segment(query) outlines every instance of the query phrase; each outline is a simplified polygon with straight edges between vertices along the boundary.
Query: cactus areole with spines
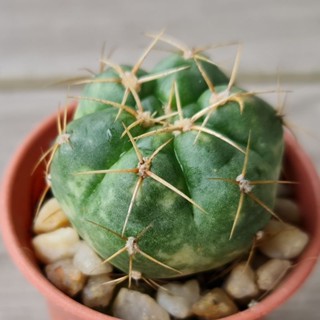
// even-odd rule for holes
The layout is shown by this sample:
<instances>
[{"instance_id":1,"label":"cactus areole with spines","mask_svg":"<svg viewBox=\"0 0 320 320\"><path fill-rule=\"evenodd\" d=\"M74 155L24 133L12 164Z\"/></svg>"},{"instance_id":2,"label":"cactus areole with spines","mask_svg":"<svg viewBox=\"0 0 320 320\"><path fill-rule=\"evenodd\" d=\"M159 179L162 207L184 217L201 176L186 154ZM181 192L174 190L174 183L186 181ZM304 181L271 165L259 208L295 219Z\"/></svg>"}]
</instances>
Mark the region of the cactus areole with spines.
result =
<instances>
[{"instance_id":1,"label":"cactus areole with spines","mask_svg":"<svg viewBox=\"0 0 320 320\"><path fill-rule=\"evenodd\" d=\"M136 271L146 278L171 278L221 267L249 251L257 234L271 218L284 147L282 122L275 109L254 94L235 87L225 74L206 57L200 54L187 56L178 53L168 55L149 73L141 69L141 64L156 42L162 40L159 35L135 66L120 66L104 60L105 69L87 82L73 120L63 130L65 139L57 138L50 165L52 191L80 235L101 257L129 275Z\"/></svg>"}]
</instances>

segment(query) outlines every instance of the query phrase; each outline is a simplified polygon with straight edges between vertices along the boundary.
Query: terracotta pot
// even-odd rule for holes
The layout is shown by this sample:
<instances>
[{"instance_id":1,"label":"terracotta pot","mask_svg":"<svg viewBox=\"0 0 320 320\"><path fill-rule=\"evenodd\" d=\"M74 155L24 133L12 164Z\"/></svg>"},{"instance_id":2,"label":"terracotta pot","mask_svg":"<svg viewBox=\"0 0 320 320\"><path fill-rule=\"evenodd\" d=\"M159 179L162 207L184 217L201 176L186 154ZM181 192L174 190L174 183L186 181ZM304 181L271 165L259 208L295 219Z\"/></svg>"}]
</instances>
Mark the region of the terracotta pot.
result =
<instances>
[{"instance_id":1,"label":"terracotta pot","mask_svg":"<svg viewBox=\"0 0 320 320\"><path fill-rule=\"evenodd\" d=\"M40 126L29 136L15 155L7 171L1 190L1 227L5 243L12 258L25 276L46 298L52 319L57 320L67 319L72 320L99 320L116 319L90 309L68 297L50 283L44 276L39 267L30 243L32 220L36 204L44 187L44 168L40 166L32 176L31 173L42 152L46 150L56 135L56 116L52 116ZM303 226L310 235L310 242L296 265L279 287L261 302L254 307L225 318L225 320L247 320L258 319L273 311L288 299L303 283L313 269L320 251L320 191L320 185L318 176L312 164L307 156L291 135L286 134L286 173L290 180L299 181L295 188L295 197L303 213ZM75 109L73 104L70 109Z\"/></svg>"}]
</instances>

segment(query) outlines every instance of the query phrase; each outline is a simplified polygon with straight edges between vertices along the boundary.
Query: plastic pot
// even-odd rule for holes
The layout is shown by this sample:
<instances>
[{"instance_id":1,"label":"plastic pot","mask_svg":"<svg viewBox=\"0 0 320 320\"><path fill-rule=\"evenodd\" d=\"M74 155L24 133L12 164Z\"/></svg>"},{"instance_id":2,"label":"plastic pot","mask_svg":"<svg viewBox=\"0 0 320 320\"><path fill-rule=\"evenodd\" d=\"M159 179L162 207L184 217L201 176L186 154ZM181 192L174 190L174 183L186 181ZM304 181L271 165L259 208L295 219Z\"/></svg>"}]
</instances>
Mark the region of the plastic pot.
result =
<instances>
[{"instance_id":1,"label":"plastic pot","mask_svg":"<svg viewBox=\"0 0 320 320\"><path fill-rule=\"evenodd\" d=\"M9 253L17 266L25 276L44 296L48 304L49 312L53 320L105 320L114 318L95 311L77 302L60 291L45 278L34 255L31 244L32 233L31 229L33 217L36 205L44 186L44 166L39 166L35 172L31 174L43 151L49 147L56 135L56 115L53 115L31 133L14 156L6 173L1 189L1 225L3 237ZM285 170L288 179L299 182L294 188L294 195L302 213L303 227L310 235L310 242L293 269L275 290L254 307L225 318L225 320L249 320L258 319L270 313L286 301L304 282L314 267L320 251L320 183L317 173L310 160L294 138L286 132ZM71 114L76 104L71 104Z\"/></svg>"}]
</instances>

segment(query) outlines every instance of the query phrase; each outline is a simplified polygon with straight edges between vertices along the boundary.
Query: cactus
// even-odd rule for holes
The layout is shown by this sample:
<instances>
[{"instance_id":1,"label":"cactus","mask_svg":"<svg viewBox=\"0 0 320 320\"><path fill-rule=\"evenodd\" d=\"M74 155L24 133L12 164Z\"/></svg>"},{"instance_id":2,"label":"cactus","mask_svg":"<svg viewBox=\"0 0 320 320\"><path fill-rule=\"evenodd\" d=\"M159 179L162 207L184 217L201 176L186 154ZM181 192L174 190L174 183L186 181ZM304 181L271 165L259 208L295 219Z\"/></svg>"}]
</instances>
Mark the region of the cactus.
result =
<instances>
[{"instance_id":1,"label":"cactus","mask_svg":"<svg viewBox=\"0 0 320 320\"><path fill-rule=\"evenodd\" d=\"M176 44L170 39L159 33L134 66L119 66L107 60L102 61L107 68L87 82L73 120L66 126L65 118L60 125L59 135L52 149L49 163L52 191L78 232L101 257L126 273L130 279L134 271L149 279L169 278L201 272L223 266L249 251L258 231L262 229L274 214L272 210L281 166L284 147L282 121L274 108L251 92L238 88L234 84L239 54L230 79L200 50L188 50L178 45L180 52L169 54L149 74L141 68L146 57L159 41Z\"/></svg>"}]
</instances>

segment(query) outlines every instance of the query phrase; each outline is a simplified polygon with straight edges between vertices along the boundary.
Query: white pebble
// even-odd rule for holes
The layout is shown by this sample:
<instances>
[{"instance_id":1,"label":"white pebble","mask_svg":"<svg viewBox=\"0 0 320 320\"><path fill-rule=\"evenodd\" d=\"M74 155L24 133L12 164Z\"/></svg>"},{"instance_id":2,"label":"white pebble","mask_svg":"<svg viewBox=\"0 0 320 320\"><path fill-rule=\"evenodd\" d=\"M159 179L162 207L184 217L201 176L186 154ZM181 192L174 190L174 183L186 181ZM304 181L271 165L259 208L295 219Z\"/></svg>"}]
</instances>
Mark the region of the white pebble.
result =
<instances>
[{"instance_id":1,"label":"white pebble","mask_svg":"<svg viewBox=\"0 0 320 320\"><path fill-rule=\"evenodd\" d=\"M265 236L259 245L259 250L264 254L270 258L281 259L292 259L298 257L302 252L306 246L309 240L309 235L295 226L275 220L271 220L265 229Z\"/></svg>"},{"instance_id":2,"label":"white pebble","mask_svg":"<svg viewBox=\"0 0 320 320\"><path fill-rule=\"evenodd\" d=\"M78 244L80 240L78 234L74 229L70 227L61 228L51 232L38 235L33 238L32 242L37 258L42 262L46 264L50 263L66 258L72 257L74 254Z\"/></svg>"},{"instance_id":3,"label":"white pebble","mask_svg":"<svg viewBox=\"0 0 320 320\"><path fill-rule=\"evenodd\" d=\"M276 200L275 207L275 211L278 216L284 221L288 223L297 224L299 224L301 219L300 218L300 211L298 206L293 200L285 198L279 198Z\"/></svg>"},{"instance_id":4,"label":"white pebble","mask_svg":"<svg viewBox=\"0 0 320 320\"><path fill-rule=\"evenodd\" d=\"M249 307L247 308L253 308L259 304L260 303L256 300L254 299L250 301L247 306Z\"/></svg>"},{"instance_id":5,"label":"white pebble","mask_svg":"<svg viewBox=\"0 0 320 320\"><path fill-rule=\"evenodd\" d=\"M233 268L231 272L225 281L223 287L228 294L235 299L239 300L250 299L255 298L259 293L259 289L255 281L255 274L251 267L244 261Z\"/></svg>"},{"instance_id":6,"label":"white pebble","mask_svg":"<svg viewBox=\"0 0 320 320\"><path fill-rule=\"evenodd\" d=\"M74 265L82 272L87 275L95 275L104 274L112 272L112 268L111 264L107 263L102 263L103 261L89 246L88 244L83 241L81 241L78 246L75 253L73 260Z\"/></svg>"},{"instance_id":7,"label":"white pebble","mask_svg":"<svg viewBox=\"0 0 320 320\"><path fill-rule=\"evenodd\" d=\"M113 307L113 313L115 317L118 317L124 320L170 320L170 317L166 310L165 310L152 298L149 295L141 293L137 291L131 290L125 288L121 288L114 302Z\"/></svg>"},{"instance_id":8,"label":"white pebble","mask_svg":"<svg viewBox=\"0 0 320 320\"><path fill-rule=\"evenodd\" d=\"M33 230L35 234L45 233L48 232L53 231L62 227L65 227L69 225L69 221L65 214L62 210L56 198L52 198L46 201L39 211L38 215L35 218L33 226Z\"/></svg>"},{"instance_id":9,"label":"white pebble","mask_svg":"<svg viewBox=\"0 0 320 320\"><path fill-rule=\"evenodd\" d=\"M198 316L202 319L211 320L219 319L234 314L238 312L238 308L230 297L220 288L215 288L206 294L198 301L192 306L192 310L194 314Z\"/></svg>"},{"instance_id":10,"label":"white pebble","mask_svg":"<svg viewBox=\"0 0 320 320\"><path fill-rule=\"evenodd\" d=\"M108 306L112 298L114 289L114 285L107 283L112 280L109 275L105 274L101 275L97 275L89 277L87 282L82 292L82 302L87 306L91 308L97 308L104 307Z\"/></svg>"},{"instance_id":11,"label":"white pebble","mask_svg":"<svg viewBox=\"0 0 320 320\"><path fill-rule=\"evenodd\" d=\"M191 309L193 304L200 298L200 288L198 282L195 280L191 280L184 283L176 283L172 282L162 286L158 289L157 294L157 302L172 315L178 318L183 319L191 315L192 311Z\"/></svg>"},{"instance_id":12,"label":"white pebble","mask_svg":"<svg viewBox=\"0 0 320 320\"><path fill-rule=\"evenodd\" d=\"M71 259L65 259L63 260L57 261L53 263L46 266L45 271L46 275L51 282L58 288L65 293L70 296L74 296L81 291L84 286L86 279L85 275L84 275L76 268L74 266Z\"/></svg>"},{"instance_id":13,"label":"white pebble","mask_svg":"<svg viewBox=\"0 0 320 320\"><path fill-rule=\"evenodd\" d=\"M267 262L258 268L256 272L257 276L257 283L260 289L263 290L269 291L275 288L286 274L290 268L292 264L289 260L276 259L272 259Z\"/></svg>"}]
</instances>

